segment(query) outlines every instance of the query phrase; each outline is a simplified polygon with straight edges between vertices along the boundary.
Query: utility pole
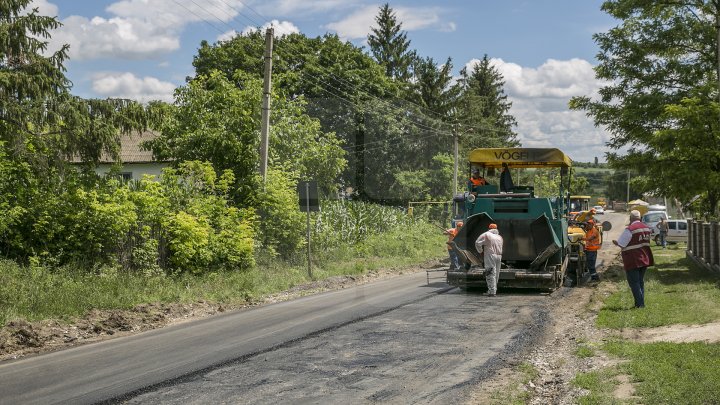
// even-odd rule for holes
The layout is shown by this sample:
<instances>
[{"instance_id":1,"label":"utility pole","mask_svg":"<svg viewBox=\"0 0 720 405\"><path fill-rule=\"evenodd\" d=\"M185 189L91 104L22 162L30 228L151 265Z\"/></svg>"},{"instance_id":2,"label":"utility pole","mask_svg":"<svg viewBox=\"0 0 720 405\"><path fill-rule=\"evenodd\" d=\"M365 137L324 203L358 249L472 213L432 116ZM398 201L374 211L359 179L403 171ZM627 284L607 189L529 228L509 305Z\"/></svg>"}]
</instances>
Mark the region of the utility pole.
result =
<instances>
[{"instance_id":1,"label":"utility pole","mask_svg":"<svg viewBox=\"0 0 720 405\"><path fill-rule=\"evenodd\" d=\"M459 144L457 130L456 126L453 126L453 130L454 152L454 161L453 184L453 196L452 194L453 200L457 192L458 167Z\"/></svg>"},{"instance_id":2,"label":"utility pole","mask_svg":"<svg viewBox=\"0 0 720 405\"><path fill-rule=\"evenodd\" d=\"M630 179L630 172L629 168L627 172L627 176L626 187L627 187L626 204L627 209L629 210L629 205L630 197L629 199L630 191L630 183L629 185Z\"/></svg>"},{"instance_id":3,"label":"utility pole","mask_svg":"<svg viewBox=\"0 0 720 405\"><path fill-rule=\"evenodd\" d=\"M716 30L717 52L716 70L717 78L719 81L718 86L720 90L720 7L716 1L715 6L715 26ZM717 94L720 102L720 92Z\"/></svg>"},{"instance_id":4,"label":"utility pole","mask_svg":"<svg viewBox=\"0 0 720 405\"><path fill-rule=\"evenodd\" d=\"M269 138L270 117L271 109L271 89L272 57L274 33L274 29L270 27L266 29L265 44L264 67L264 82L262 108L261 136L260 153L260 173L264 185L266 180L267 164L268 160Z\"/></svg>"}]
</instances>

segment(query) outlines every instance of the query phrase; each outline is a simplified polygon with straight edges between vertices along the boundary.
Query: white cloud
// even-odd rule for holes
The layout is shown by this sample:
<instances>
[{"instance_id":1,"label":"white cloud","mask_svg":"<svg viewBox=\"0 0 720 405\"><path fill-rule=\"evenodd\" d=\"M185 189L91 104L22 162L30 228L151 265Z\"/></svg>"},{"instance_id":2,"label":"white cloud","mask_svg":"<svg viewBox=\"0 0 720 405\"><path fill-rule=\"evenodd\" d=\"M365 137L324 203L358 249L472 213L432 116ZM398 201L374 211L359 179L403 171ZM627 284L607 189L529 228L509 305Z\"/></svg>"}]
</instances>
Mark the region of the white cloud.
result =
<instances>
[{"instance_id":1,"label":"white cloud","mask_svg":"<svg viewBox=\"0 0 720 405\"><path fill-rule=\"evenodd\" d=\"M140 78L129 72L123 73L104 73L96 75L93 79L92 84L93 91L102 97L132 99L143 103L154 100L159 100L169 102L173 102L173 93L176 87L173 83L165 82L153 77L148 77Z\"/></svg>"},{"instance_id":2,"label":"white cloud","mask_svg":"<svg viewBox=\"0 0 720 405\"><path fill-rule=\"evenodd\" d=\"M402 22L402 29L406 31L412 31L430 28L434 28L444 32L456 30L455 22L445 22L441 20L442 9L435 7L419 7L415 8L403 7L392 8L399 22ZM325 28L336 31L340 37L347 39L366 38L372 27L376 25L375 19L379 10L379 6L368 6L360 9L339 21L327 24Z\"/></svg>"},{"instance_id":3,"label":"white cloud","mask_svg":"<svg viewBox=\"0 0 720 405\"><path fill-rule=\"evenodd\" d=\"M299 28L289 21L283 21L273 20L259 27L247 26L240 35L248 35L249 33L258 31L265 32L271 25L275 29L274 33L276 38L291 34L300 32ZM221 34L217 39L219 41L224 41L229 40L238 35L239 34L235 29Z\"/></svg>"},{"instance_id":4,"label":"white cloud","mask_svg":"<svg viewBox=\"0 0 720 405\"><path fill-rule=\"evenodd\" d=\"M237 31L233 29L225 32L224 33L219 35L216 39L218 41L228 41L232 39L238 35Z\"/></svg>"},{"instance_id":5,"label":"white cloud","mask_svg":"<svg viewBox=\"0 0 720 405\"><path fill-rule=\"evenodd\" d=\"M64 43L70 44L70 55L72 60L81 60L103 58L128 59L140 59L162 55L177 50L180 46L180 35L188 23L206 21L217 24L226 23L234 19L243 5L239 0L206 0L199 2L192 0L122 0L112 4L105 9L114 17L107 18L98 16L91 18L79 16L71 16L62 20L63 26L52 33L51 49L57 49Z\"/></svg>"},{"instance_id":6,"label":"white cloud","mask_svg":"<svg viewBox=\"0 0 720 405\"><path fill-rule=\"evenodd\" d=\"M568 107L569 99L574 96L585 96L596 97L599 88L607 83L596 80L592 65L585 60L577 59L562 61L550 59L537 68L525 67L498 59L491 59L491 63L502 74L505 81L504 90L513 105L510 112L518 121L517 133L524 147L555 147L561 149L576 161L593 161L595 157L604 162L604 153L609 150L605 145L611 135L603 129L595 127L594 122L581 111L571 111ZM479 60L472 60L465 65L470 70Z\"/></svg>"}]
</instances>

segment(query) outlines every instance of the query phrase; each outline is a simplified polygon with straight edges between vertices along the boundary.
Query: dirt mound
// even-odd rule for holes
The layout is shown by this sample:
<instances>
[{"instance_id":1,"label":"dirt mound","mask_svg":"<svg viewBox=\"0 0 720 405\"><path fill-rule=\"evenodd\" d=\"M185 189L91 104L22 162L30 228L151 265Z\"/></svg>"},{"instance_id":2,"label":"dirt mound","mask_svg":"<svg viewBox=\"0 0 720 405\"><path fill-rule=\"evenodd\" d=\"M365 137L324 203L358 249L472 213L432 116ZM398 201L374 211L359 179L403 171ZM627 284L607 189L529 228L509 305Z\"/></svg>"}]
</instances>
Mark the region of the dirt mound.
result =
<instances>
[{"instance_id":1,"label":"dirt mound","mask_svg":"<svg viewBox=\"0 0 720 405\"><path fill-rule=\"evenodd\" d=\"M164 326L185 320L213 314L225 310L220 306L202 301L190 304L142 304L128 310L93 310L83 317L66 322L58 320L48 320L33 322L20 320L8 322L0 331L0 360L7 360L31 354L46 352L74 346L79 344L98 341L117 336L123 336Z\"/></svg>"}]
</instances>

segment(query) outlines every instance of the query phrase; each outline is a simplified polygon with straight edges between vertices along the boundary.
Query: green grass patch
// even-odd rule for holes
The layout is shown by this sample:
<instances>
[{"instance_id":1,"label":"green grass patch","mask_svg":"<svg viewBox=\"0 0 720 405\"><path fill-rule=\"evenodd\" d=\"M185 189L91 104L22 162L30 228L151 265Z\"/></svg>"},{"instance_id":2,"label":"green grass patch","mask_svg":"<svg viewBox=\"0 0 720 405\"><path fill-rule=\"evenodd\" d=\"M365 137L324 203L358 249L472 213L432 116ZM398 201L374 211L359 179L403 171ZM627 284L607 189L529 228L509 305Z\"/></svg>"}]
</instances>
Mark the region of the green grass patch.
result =
<instances>
[{"instance_id":1,"label":"green grass patch","mask_svg":"<svg viewBox=\"0 0 720 405\"><path fill-rule=\"evenodd\" d=\"M636 388L636 395L640 396L644 404L720 404L720 386L717 382L720 378L720 370L718 366L720 358L720 345L701 343L660 343L642 344L623 341L617 341L604 344L604 350L619 357L629 359L629 362L623 364L619 367L632 377Z\"/></svg>"},{"instance_id":2,"label":"green grass patch","mask_svg":"<svg viewBox=\"0 0 720 405\"><path fill-rule=\"evenodd\" d=\"M176 276L161 274L147 275L122 271L107 266L91 273L70 268L25 267L8 260L0 260L0 326L13 319L33 321L45 319L68 319L81 316L93 309L129 309L139 304L156 302L169 303L173 302L184 303L196 302L201 300L228 305L238 305L268 294L282 291L312 281L340 275L357 275L383 268L403 268L432 259L445 258L447 251L444 243L446 239L437 228L422 221L412 225L373 235L354 245L344 245L313 256L313 278L308 275L305 255L301 253L289 260L258 258L258 265L251 270L215 272L193 275L188 274Z\"/></svg>"},{"instance_id":3,"label":"green grass patch","mask_svg":"<svg viewBox=\"0 0 720 405\"><path fill-rule=\"evenodd\" d=\"M632 295L623 274L615 278L619 291L608 297L598 315L597 326L617 329L632 327L655 327L676 324L702 324L720 320L720 291L716 274L694 267L685 254L685 244L676 244L669 249L653 248L656 265L648 269L645 279L645 309L634 309Z\"/></svg>"},{"instance_id":4,"label":"green grass patch","mask_svg":"<svg viewBox=\"0 0 720 405\"><path fill-rule=\"evenodd\" d=\"M521 363L516 369L518 376L511 384L491 393L488 398L483 398L483 402L492 405L504 405L508 404L517 405L522 405L527 403L531 398L531 393L524 387L531 381L539 376L539 372L529 363Z\"/></svg>"},{"instance_id":5,"label":"green grass patch","mask_svg":"<svg viewBox=\"0 0 720 405\"><path fill-rule=\"evenodd\" d=\"M575 355L580 358L587 358L592 357L596 354L593 348L586 344L581 344L576 347Z\"/></svg>"},{"instance_id":6,"label":"green grass patch","mask_svg":"<svg viewBox=\"0 0 720 405\"><path fill-rule=\"evenodd\" d=\"M617 340L602 344L601 350L626 360L618 366L597 372L578 375L574 382L577 386L589 390L588 396L580 398L579 403L598 404L620 403L611 395L616 383L605 386L610 381L609 376L620 373L629 375L635 388L636 402L647 404L720 404L720 386L716 383L720 377L720 344L696 343L672 343L666 342L642 344L626 340ZM653 247L656 264L646 272L646 308L633 310L633 299L621 267L613 266L606 271L606 281L617 284L617 292L608 297L598 315L597 326L609 328L633 328L654 327L678 324L702 324L717 321L720 317L720 292L717 275L694 266L686 257L685 244L676 244L667 249Z\"/></svg>"},{"instance_id":7,"label":"green grass patch","mask_svg":"<svg viewBox=\"0 0 720 405\"><path fill-rule=\"evenodd\" d=\"M621 402L613 397L613 393L618 384L616 377L620 372L617 368L607 368L602 370L579 374L573 379L572 384L577 387L588 391L588 394L578 397L578 404L585 405L595 404L596 405L603 405L620 404Z\"/></svg>"}]
</instances>

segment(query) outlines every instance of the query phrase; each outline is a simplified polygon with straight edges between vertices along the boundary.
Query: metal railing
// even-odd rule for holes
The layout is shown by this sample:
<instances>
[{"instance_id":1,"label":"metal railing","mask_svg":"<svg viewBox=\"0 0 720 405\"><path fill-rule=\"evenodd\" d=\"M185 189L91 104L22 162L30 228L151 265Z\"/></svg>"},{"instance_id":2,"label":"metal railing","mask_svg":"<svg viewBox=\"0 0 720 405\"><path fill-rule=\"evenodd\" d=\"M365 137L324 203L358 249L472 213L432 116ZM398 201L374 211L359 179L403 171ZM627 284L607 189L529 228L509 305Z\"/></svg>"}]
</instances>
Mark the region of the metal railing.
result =
<instances>
[{"instance_id":1,"label":"metal railing","mask_svg":"<svg viewBox=\"0 0 720 405\"><path fill-rule=\"evenodd\" d=\"M720 272L720 225L717 221L707 222L692 220L688 220L688 237L687 256L701 266L716 272Z\"/></svg>"}]
</instances>

